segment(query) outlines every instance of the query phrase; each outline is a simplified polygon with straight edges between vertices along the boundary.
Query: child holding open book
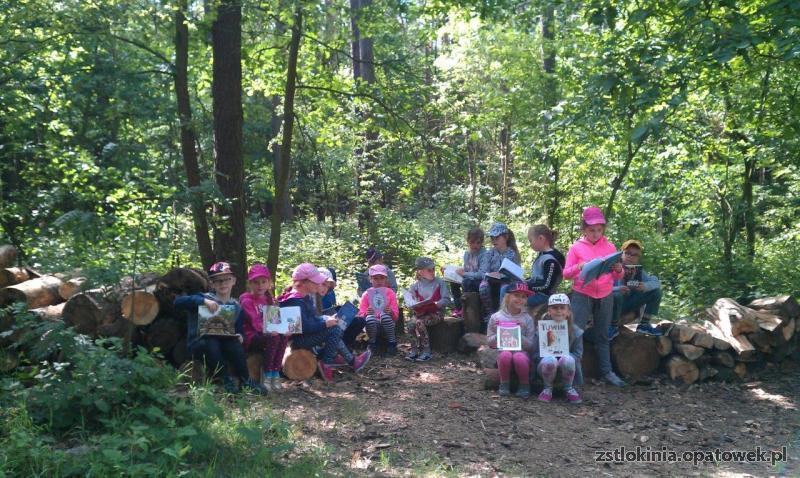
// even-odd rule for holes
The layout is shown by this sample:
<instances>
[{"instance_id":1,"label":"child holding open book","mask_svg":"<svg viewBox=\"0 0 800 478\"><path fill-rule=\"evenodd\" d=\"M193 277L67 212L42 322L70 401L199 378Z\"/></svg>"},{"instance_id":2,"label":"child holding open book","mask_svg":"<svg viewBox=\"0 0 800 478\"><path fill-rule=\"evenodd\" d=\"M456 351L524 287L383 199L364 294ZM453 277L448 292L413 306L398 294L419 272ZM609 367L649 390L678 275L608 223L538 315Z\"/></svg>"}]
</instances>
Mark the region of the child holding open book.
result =
<instances>
[{"instance_id":1,"label":"child holding open book","mask_svg":"<svg viewBox=\"0 0 800 478\"><path fill-rule=\"evenodd\" d=\"M263 382L266 388L272 390L278 390L282 388L280 376L282 361L288 341L289 336L276 333L264 333L264 325L263 321L265 310L275 303L270 291L272 287L271 273L264 264L253 264L248 271L247 291L240 296L239 300L245 315L243 330L244 334L244 347L245 351L263 353Z\"/></svg>"},{"instance_id":2,"label":"child holding open book","mask_svg":"<svg viewBox=\"0 0 800 478\"><path fill-rule=\"evenodd\" d=\"M501 350L496 360L500 377L500 383L498 393L502 396L510 395L510 381L512 371L516 373L519 383L519 387L516 393L516 397L525 398L530 397L530 359L528 354L533 350L535 339L535 329L533 320L526 310L526 300L533 294L524 282L518 281L512 283L507 287L500 310L492 315L487 326L487 342L490 347L497 348L498 327L520 327L521 337L521 351Z\"/></svg>"},{"instance_id":3,"label":"child holding open book","mask_svg":"<svg viewBox=\"0 0 800 478\"><path fill-rule=\"evenodd\" d=\"M369 349L375 353L379 329L382 331L388 343L387 355L394 356L397 352L397 344L395 324L399 316L399 309L395 292L388 287L388 277L386 265L377 264L370 267L368 271L370 281L372 285L361 297L358 316L365 318Z\"/></svg>"},{"instance_id":4,"label":"child holding open book","mask_svg":"<svg viewBox=\"0 0 800 478\"><path fill-rule=\"evenodd\" d=\"M537 399L543 402L551 402L555 378L560 375L567 399L571 403L581 403L581 397L573 385L582 383L582 375L580 367L583 350L583 331L573 323L569 298L564 294L554 294L549 297L547 313L540 319L541 321L566 322L567 340L569 347L568 353L557 356L551 355L543 356L540 346L538 324L535 333L533 355L538 361L537 371L544 383L544 387Z\"/></svg>"},{"instance_id":5,"label":"child holding open book","mask_svg":"<svg viewBox=\"0 0 800 478\"><path fill-rule=\"evenodd\" d=\"M432 359L428 332L428 328L443 321L444 315L444 308L450 304L451 300L450 291L443 280L435 276L435 268L434 261L427 257L420 257L415 260L415 265L417 281L411 286L408 293L412 303L406 302L406 306L412 309L414 315L409 319L408 330L412 337L412 348L406 359L412 361L427 361Z\"/></svg>"},{"instance_id":6,"label":"child holding open book","mask_svg":"<svg viewBox=\"0 0 800 478\"><path fill-rule=\"evenodd\" d=\"M488 233L493 247L481 256L479 269L482 279L479 288L479 293L484 310L484 322L488 322L489 316L498 309L499 303L501 286L508 283L509 279L498 273L504 259L508 259L518 265L521 261L514 234L505 224L498 222L493 224Z\"/></svg>"},{"instance_id":7,"label":"child holding open book","mask_svg":"<svg viewBox=\"0 0 800 478\"><path fill-rule=\"evenodd\" d=\"M459 317L462 313L462 309L463 305L461 300L462 292L478 292L482 277L479 269L481 257L487 252L484 247L484 231L479 227L473 227L468 232L466 238L468 248L463 255L463 263L462 267L456 269L456 273L462 277L462 284L450 282L451 291L454 301L454 306L453 315Z\"/></svg>"},{"instance_id":8,"label":"child holding open book","mask_svg":"<svg viewBox=\"0 0 800 478\"><path fill-rule=\"evenodd\" d=\"M623 277L623 268L620 262L615 262L610 272L602 274L586 283L580 275L585 265L594 259L600 259L615 253L617 248L605 237L606 220L600 208L595 206L584 208L581 227L583 235L569 249L563 274L565 278L573 280L572 310L576 325L585 330L591 315L593 319L593 330L600 374L604 381L618 387L623 387L628 385L612 371L608 331L613 312L613 282Z\"/></svg>"}]
</instances>

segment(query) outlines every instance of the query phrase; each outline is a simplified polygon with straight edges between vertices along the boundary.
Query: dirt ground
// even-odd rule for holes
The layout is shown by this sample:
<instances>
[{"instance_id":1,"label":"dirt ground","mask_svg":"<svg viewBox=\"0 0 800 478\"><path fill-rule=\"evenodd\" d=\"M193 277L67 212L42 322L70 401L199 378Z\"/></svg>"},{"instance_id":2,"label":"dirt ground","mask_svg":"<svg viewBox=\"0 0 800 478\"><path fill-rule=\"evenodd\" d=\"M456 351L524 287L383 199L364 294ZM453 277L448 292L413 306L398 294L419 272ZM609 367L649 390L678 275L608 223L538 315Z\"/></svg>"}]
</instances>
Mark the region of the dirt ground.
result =
<instances>
[{"instance_id":1,"label":"dirt ground","mask_svg":"<svg viewBox=\"0 0 800 478\"><path fill-rule=\"evenodd\" d=\"M473 355L437 355L428 363L409 363L399 355L393 358L374 357L359 376L347 371L336 372L336 382L328 385L316 377L307 382L288 382L285 390L268 398L274 410L280 410L302 433L300 440L306 449L323 446L332 462L328 468L333 476L586 476L591 474L607 476L800 476L800 415L797 410L800 387L800 366L769 370L747 382L730 384L716 383L676 386L661 375L647 385L635 385L622 390L591 381L581 388L584 404L574 406L558 396L550 403L506 397L481 389L482 378ZM709 462L700 464L667 462L595 461L605 452L635 451L638 445L641 451L677 452L696 451L705 453L758 450L788 450L785 463Z\"/></svg>"}]
</instances>

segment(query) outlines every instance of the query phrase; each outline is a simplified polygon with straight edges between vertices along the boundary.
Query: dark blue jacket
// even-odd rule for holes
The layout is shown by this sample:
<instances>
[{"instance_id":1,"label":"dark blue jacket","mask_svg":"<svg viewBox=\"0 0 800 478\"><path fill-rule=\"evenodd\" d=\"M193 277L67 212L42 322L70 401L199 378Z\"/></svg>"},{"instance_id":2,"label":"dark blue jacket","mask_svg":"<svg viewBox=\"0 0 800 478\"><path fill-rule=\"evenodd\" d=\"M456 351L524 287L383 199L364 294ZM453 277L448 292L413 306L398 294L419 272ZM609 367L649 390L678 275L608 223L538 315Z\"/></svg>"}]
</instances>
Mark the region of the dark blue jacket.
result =
<instances>
[{"instance_id":1,"label":"dark blue jacket","mask_svg":"<svg viewBox=\"0 0 800 478\"><path fill-rule=\"evenodd\" d=\"M196 294L177 297L174 302L175 308L186 310L188 314L187 327L187 347L193 345L198 339L198 307L204 304L205 300L209 299L221 305L235 305L237 309L235 324L236 333L243 336L244 315L243 310L237 300L232 298L225 302L221 301L214 293L209 292L205 294Z\"/></svg>"}]
</instances>

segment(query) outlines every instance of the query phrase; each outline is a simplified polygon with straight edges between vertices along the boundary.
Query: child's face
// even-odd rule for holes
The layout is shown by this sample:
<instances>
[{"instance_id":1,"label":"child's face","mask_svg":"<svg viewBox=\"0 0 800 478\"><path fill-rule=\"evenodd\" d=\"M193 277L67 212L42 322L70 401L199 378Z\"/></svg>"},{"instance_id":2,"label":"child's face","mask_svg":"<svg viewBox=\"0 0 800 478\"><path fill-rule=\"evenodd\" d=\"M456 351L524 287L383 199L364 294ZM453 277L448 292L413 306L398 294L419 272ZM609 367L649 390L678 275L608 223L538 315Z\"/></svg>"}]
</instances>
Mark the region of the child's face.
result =
<instances>
[{"instance_id":1,"label":"child's face","mask_svg":"<svg viewBox=\"0 0 800 478\"><path fill-rule=\"evenodd\" d=\"M513 310L517 311L522 309L525 305L527 300L527 296L523 293L509 293L509 305Z\"/></svg>"},{"instance_id":2,"label":"child's face","mask_svg":"<svg viewBox=\"0 0 800 478\"><path fill-rule=\"evenodd\" d=\"M597 242L604 234L605 226L601 224L594 225L588 225L583 228L583 234L586 239L593 243Z\"/></svg>"},{"instance_id":3,"label":"child's face","mask_svg":"<svg viewBox=\"0 0 800 478\"><path fill-rule=\"evenodd\" d=\"M336 287L335 282L331 281L327 281L323 284L326 286L327 290L328 291L332 290Z\"/></svg>"},{"instance_id":4,"label":"child's face","mask_svg":"<svg viewBox=\"0 0 800 478\"><path fill-rule=\"evenodd\" d=\"M272 285L270 280L265 277L257 277L256 279L248 281L248 284L250 291L253 295L260 296L266 295Z\"/></svg>"},{"instance_id":5,"label":"child's face","mask_svg":"<svg viewBox=\"0 0 800 478\"><path fill-rule=\"evenodd\" d=\"M433 280L435 276L435 272L433 268L428 268L424 269L418 269L417 272L417 276L420 278L427 280Z\"/></svg>"},{"instance_id":6,"label":"child's face","mask_svg":"<svg viewBox=\"0 0 800 478\"><path fill-rule=\"evenodd\" d=\"M642 252L639 248L631 246L626 249L623 253L622 258L623 263L627 265L638 265L640 261Z\"/></svg>"},{"instance_id":7,"label":"child's face","mask_svg":"<svg viewBox=\"0 0 800 478\"><path fill-rule=\"evenodd\" d=\"M552 305L548 307L548 315L554 320L558 321L563 320L567 320L569 313L569 306L564 304L558 304L556 305Z\"/></svg>"},{"instance_id":8,"label":"child's face","mask_svg":"<svg viewBox=\"0 0 800 478\"><path fill-rule=\"evenodd\" d=\"M468 241L468 245L470 252L475 253L479 251L483 246L484 241L482 240L484 239L474 239Z\"/></svg>"},{"instance_id":9,"label":"child's face","mask_svg":"<svg viewBox=\"0 0 800 478\"><path fill-rule=\"evenodd\" d=\"M504 234L502 234L491 238L492 244L494 248L499 249L505 249L507 246L507 236Z\"/></svg>"},{"instance_id":10,"label":"child's face","mask_svg":"<svg viewBox=\"0 0 800 478\"><path fill-rule=\"evenodd\" d=\"M293 280L293 289L300 294L304 296L316 291L316 284L306 279L307 280Z\"/></svg>"},{"instance_id":11,"label":"child's face","mask_svg":"<svg viewBox=\"0 0 800 478\"><path fill-rule=\"evenodd\" d=\"M533 250L538 252L546 250L549 246L547 239L544 235L539 235L534 237L528 236L530 246Z\"/></svg>"},{"instance_id":12,"label":"child's face","mask_svg":"<svg viewBox=\"0 0 800 478\"><path fill-rule=\"evenodd\" d=\"M371 285L374 287L378 288L382 287L386 287L387 279L387 277L383 275L373 275L369 277Z\"/></svg>"},{"instance_id":13,"label":"child's face","mask_svg":"<svg viewBox=\"0 0 800 478\"><path fill-rule=\"evenodd\" d=\"M217 295L226 296L230 294L235 283L237 278L231 274L224 274L224 275L215 277L210 280L211 285Z\"/></svg>"},{"instance_id":14,"label":"child's face","mask_svg":"<svg viewBox=\"0 0 800 478\"><path fill-rule=\"evenodd\" d=\"M316 289L316 293L321 296L323 296L328 293L328 288L327 284L323 282L323 283L319 284L315 284Z\"/></svg>"}]
</instances>

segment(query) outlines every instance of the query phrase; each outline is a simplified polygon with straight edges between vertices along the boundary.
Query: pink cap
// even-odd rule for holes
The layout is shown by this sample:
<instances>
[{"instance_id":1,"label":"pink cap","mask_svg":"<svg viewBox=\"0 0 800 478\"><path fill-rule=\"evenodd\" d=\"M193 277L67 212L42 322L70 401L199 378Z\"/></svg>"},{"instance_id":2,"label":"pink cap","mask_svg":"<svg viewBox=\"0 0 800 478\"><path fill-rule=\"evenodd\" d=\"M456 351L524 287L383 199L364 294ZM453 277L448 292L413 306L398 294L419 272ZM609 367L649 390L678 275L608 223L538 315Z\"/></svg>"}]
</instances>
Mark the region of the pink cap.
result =
<instances>
[{"instance_id":1,"label":"pink cap","mask_svg":"<svg viewBox=\"0 0 800 478\"><path fill-rule=\"evenodd\" d=\"M295 268L292 274L292 279L297 281L302 280L309 280L317 284L322 284L326 279L324 275L320 273L314 265L310 263L302 263Z\"/></svg>"},{"instance_id":2,"label":"pink cap","mask_svg":"<svg viewBox=\"0 0 800 478\"><path fill-rule=\"evenodd\" d=\"M528 287L526 283L521 281L518 281L513 283L509 284L506 290L506 293L521 293L527 296L533 295L533 293Z\"/></svg>"},{"instance_id":3,"label":"pink cap","mask_svg":"<svg viewBox=\"0 0 800 478\"><path fill-rule=\"evenodd\" d=\"M388 276L388 272L386 266L381 264L377 264L372 266L371 266L368 271L369 276L376 276L380 275L384 276Z\"/></svg>"},{"instance_id":4,"label":"pink cap","mask_svg":"<svg viewBox=\"0 0 800 478\"><path fill-rule=\"evenodd\" d=\"M266 265L260 264L255 264L250 267L248 274L248 280L254 280L258 278L263 277L271 280L271 275L269 270Z\"/></svg>"},{"instance_id":5,"label":"pink cap","mask_svg":"<svg viewBox=\"0 0 800 478\"><path fill-rule=\"evenodd\" d=\"M599 207L594 206L590 206L583 210L582 218L583 222L589 225L606 224L606 220L602 211Z\"/></svg>"}]
</instances>

